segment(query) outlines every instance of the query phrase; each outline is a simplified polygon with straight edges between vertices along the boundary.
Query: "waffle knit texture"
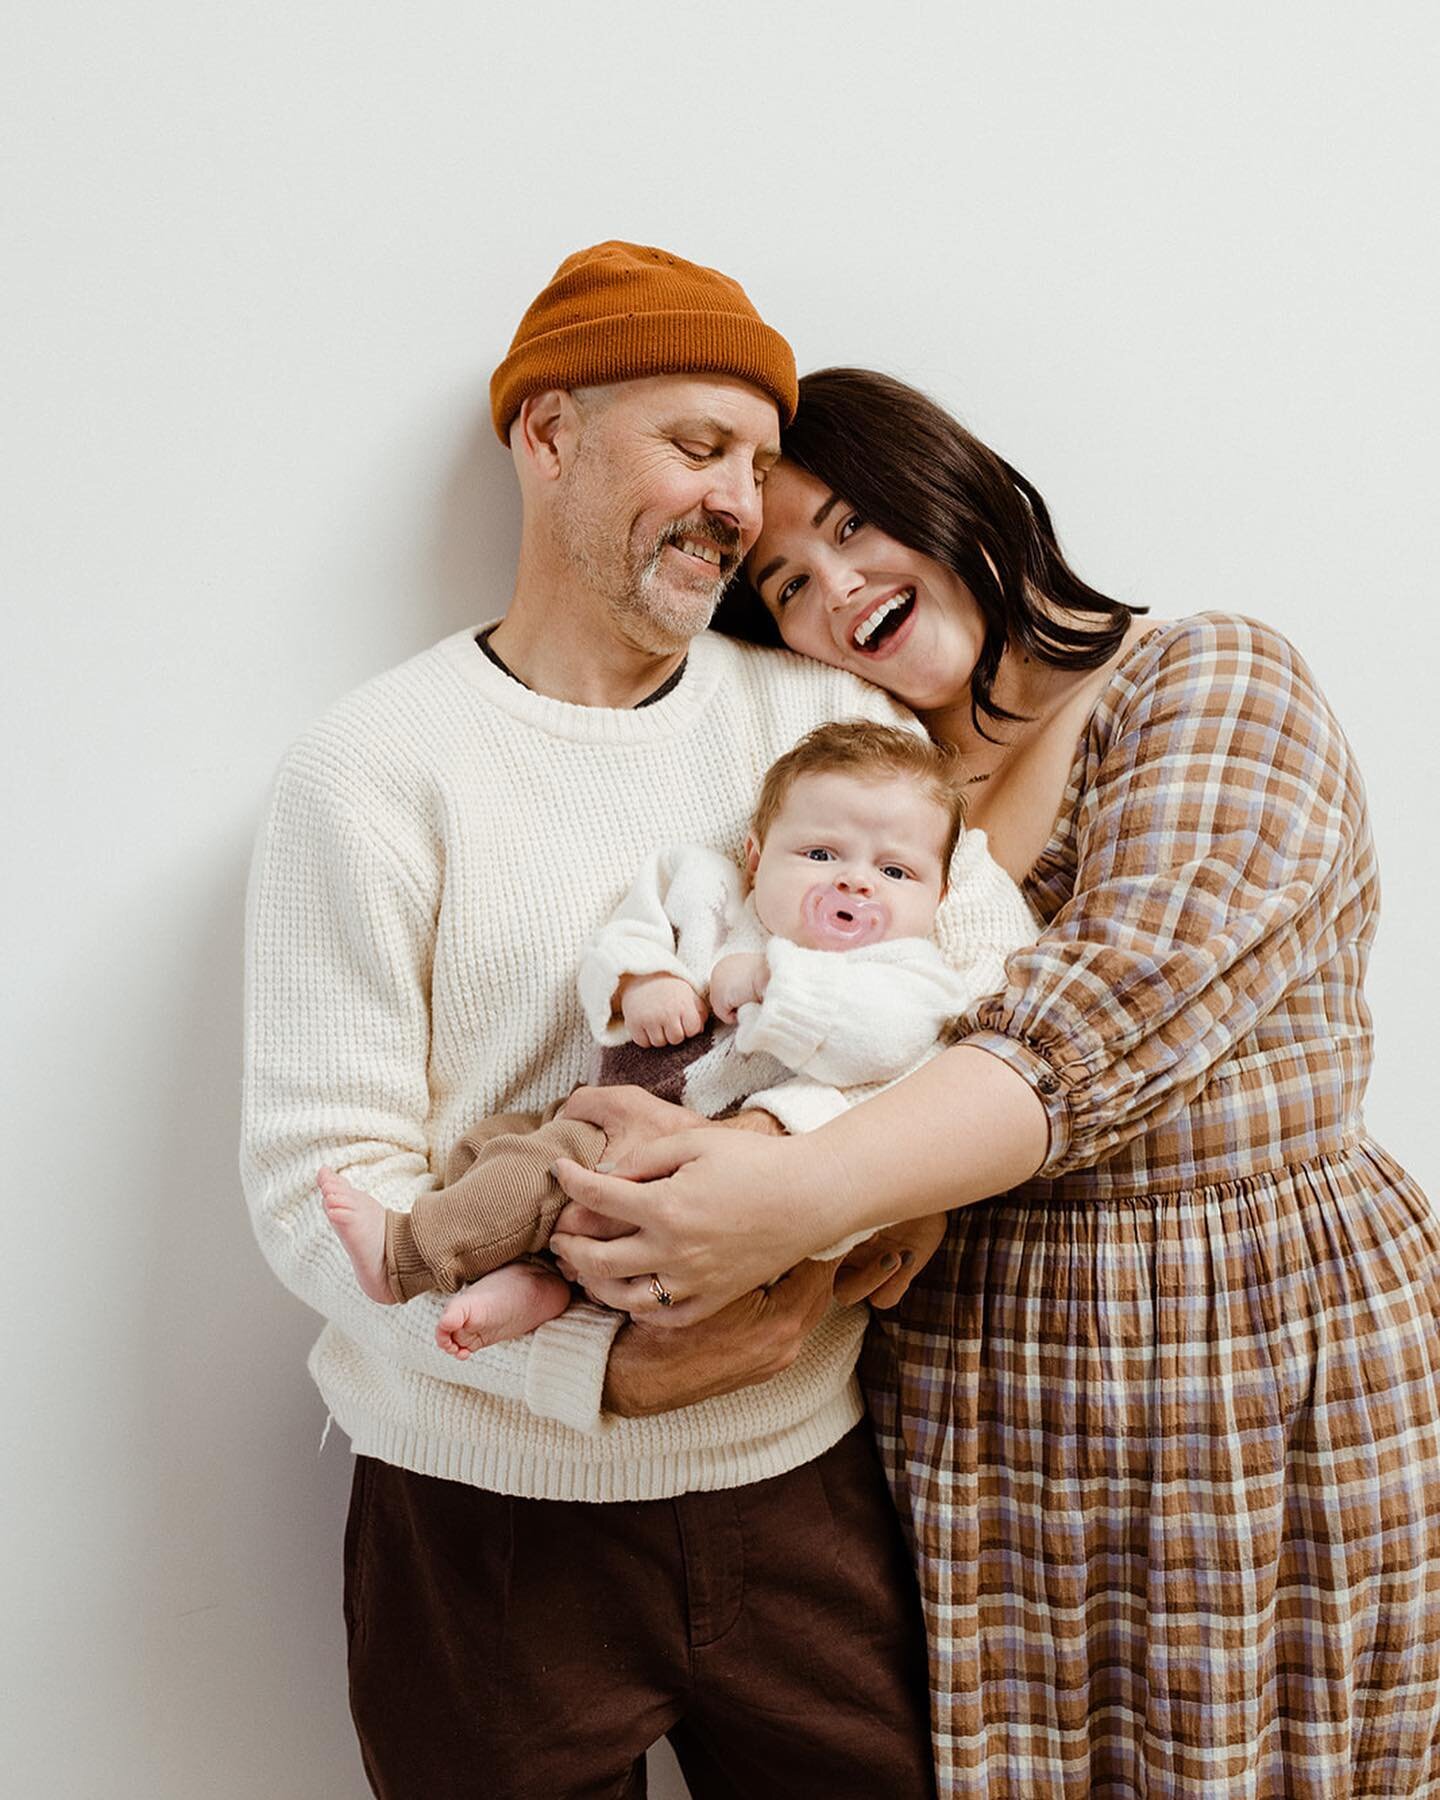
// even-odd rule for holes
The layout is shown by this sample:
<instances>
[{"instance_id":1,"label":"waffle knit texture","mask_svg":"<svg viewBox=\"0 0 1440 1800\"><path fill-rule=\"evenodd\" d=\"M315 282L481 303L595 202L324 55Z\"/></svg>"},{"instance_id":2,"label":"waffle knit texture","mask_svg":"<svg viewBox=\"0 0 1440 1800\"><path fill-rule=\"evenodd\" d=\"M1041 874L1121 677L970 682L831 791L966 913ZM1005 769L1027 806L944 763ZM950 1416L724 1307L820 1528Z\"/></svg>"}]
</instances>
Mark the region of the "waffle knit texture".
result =
<instances>
[{"instance_id":1,"label":"waffle knit texture","mask_svg":"<svg viewBox=\"0 0 1440 1800\"><path fill-rule=\"evenodd\" d=\"M626 1420L599 1413L607 1352L620 1316L580 1304L527 1338L452 1360L433 1342L442 1296L379 1307L362 1294L316 1194L316 1170L328 1162L386 1205L404 1210L437 1185L451 1148L480 1119L499 1112L539 1113L583 1079L591 1047L574 981L583 945L620 899L648 848L677 835L712 844L738 860L760 776L771 762L818 722L847 715L910 723L887 698L845 673L707 634L694 641L682 682L660 702L632 711L581 707L529 692L486 660L466 630L366 685L336 705L284 758L257 847L249 896L242 1171L257 1238L280 1279L327 1320L309 1363L326 1403L358 1451L411 1469L522 1496L599 1501L651 1498L760 1480L818 1456L862 1416L853 1369L866 1311L833 1307L790 1369L763 1384L654 1418Z\"/></svg>"},{"instance_id":2,"label":"waffle knit texture","mask_svg":"<svg viewBox=\"0 0 1440 1800\"><path fill-rule=\"evenodd\" d=\"M721 273L653 247L609 241L568 256L522 318L509 351L491 378L493 427L503 443L521 403L532 393L677 373L730 375L754 385L773 398L785 425L794 418L799 394L793 353L786 339L763 321L739 284Z\"/></svg>"}]
</instances>

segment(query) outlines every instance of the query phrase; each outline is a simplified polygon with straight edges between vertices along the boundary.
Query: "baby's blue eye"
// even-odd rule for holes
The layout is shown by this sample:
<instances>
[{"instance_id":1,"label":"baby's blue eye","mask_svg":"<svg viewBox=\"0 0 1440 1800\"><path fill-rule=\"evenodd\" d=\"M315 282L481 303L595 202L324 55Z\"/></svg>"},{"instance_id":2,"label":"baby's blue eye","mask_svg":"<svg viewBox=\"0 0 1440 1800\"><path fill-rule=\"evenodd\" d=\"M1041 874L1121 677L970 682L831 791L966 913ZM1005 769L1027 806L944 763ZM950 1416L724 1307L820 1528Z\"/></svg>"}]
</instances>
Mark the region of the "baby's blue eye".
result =
<instances>
[{"instance_id":1,"label":"baby's blue eye","mask_svg":"<svg viewBox=\"0 0 1440 1800\"><path fill-rule=\"evenodd\" d=\"M897 865L883 865L880 872L891 880L903 880L908 878L908 872L903 868Z\"/></svg>"},{"instance_id":2,"label":"baby's blue eye","mask_svg":"<svg viewBox=\"0 0 1440 1800\"><path fill-rule=\"evenodd\" d=\"M828 849L821 847L807 849L804 853L810 860L821 861L827 861L832 859L832 854Z\"/></svg>"}]
</instances>

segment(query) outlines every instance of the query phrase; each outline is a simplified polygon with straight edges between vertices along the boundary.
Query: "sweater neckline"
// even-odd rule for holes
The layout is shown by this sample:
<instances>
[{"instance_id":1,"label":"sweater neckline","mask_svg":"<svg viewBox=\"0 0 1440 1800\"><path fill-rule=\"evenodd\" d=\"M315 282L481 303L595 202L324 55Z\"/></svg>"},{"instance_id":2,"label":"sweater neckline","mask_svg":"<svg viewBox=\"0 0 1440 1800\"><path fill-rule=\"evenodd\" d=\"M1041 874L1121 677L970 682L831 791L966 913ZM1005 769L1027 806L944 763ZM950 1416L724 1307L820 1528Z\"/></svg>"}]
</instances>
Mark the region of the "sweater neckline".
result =
<instances>
[{"instance_id":1,"label":"sweater neckline","mask_svg":"<svg viewBox=\"0 0 1440 1800\"><path fill-rule=\"evenodd\" d=\"M530 687L504 660L494 648L491 639L499 621L478 628L473 640L484 656L503 672L526 688ZM666 696L681 682L688 655L656 688L634 704L638 708L652 705Z\"/></svg>"},{"instance_id":2,"label":"sweater neckline","mask_svg":"<svg viewBox=\"0 0 1440 1800\"><path fill-rule=\"evenodd\" d=\"M726 642L708 631L692 641L685 665L673 687L644 706L614 709L587 706L552 698L529 689L487 658L476 644L477 635L499 623L498 616L442 639L435 649L451 670L492 706L542 734L579 743L648 743L676 736L689 728L709 704L725 673Z\"/></svg>"}]
</instances>

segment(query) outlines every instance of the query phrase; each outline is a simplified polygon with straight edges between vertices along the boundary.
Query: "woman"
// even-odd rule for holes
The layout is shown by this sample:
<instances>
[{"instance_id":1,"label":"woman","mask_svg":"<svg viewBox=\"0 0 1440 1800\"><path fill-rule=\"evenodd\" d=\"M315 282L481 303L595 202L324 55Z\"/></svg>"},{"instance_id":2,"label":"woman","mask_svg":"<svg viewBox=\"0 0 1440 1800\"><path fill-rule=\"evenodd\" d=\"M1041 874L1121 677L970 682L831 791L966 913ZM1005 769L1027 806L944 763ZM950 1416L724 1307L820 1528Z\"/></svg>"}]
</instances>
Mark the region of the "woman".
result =
<instances>
[{"instance_id":1,"label":"woman","mask_svg":"<svg viewBox=\"0 0 1440 1800\"><path fill-rule=\"evenodd\" d=\"M931 1634L937 1762L942 1796L1396 1796L1440 1793L1440 1235L1416 1186L1365 1136L1360 1110L1371 1050L1362 983L1378 898L1363 797L1349 749L1301 659L1273 630L1223 613L1153 625L1084 586L1064 564L1039 493L920 394L875 374L834 369L806 379L747 573L786 644L884 685L971 759L971 819L1023 884L1045 930L1008 963L1008 986L961 1022L957 1043L904 1083L817 1132L795 1140L699 1131L651 1147L641 1185L567 1168L572 1195L639 1229L609 1243L571 1235L555 1243L599 1297L649 1318L696 1319L847 1232L951 1208L948 1238L880 1337L890 1376L870 1384L878 1429L915 1547Z\"/></svg>"}]
</instances>

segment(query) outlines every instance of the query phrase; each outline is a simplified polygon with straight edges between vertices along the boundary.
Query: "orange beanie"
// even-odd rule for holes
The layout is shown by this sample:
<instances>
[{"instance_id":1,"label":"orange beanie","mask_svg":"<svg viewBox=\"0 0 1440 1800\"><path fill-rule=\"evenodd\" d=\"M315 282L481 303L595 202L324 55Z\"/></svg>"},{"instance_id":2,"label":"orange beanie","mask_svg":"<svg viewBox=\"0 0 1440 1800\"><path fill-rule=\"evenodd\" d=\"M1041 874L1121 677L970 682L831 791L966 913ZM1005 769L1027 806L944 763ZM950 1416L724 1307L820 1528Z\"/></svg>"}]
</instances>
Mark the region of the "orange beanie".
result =
<instances>
[{"instance_id":1,"label":"orange beanie","mask_svg":"<svg viewBox=\"0 0 1440 1800\"><path fill-rule=\"evenodd\" d=\"M667 373L723 373L751 383L774 399L785 424L793 418L798 400L794 356L786 340L763 322L740 286L723 274L652 247L609 241L569 256L523 316L508 354L492 375L490 387L493 423L502 443L524 398L547 388L569 389Z\"/></svg>"}]
</instances>

